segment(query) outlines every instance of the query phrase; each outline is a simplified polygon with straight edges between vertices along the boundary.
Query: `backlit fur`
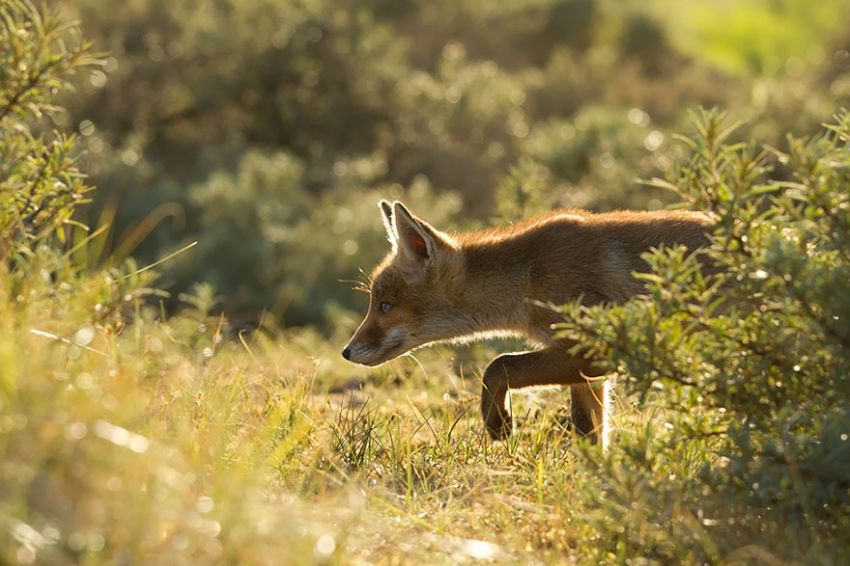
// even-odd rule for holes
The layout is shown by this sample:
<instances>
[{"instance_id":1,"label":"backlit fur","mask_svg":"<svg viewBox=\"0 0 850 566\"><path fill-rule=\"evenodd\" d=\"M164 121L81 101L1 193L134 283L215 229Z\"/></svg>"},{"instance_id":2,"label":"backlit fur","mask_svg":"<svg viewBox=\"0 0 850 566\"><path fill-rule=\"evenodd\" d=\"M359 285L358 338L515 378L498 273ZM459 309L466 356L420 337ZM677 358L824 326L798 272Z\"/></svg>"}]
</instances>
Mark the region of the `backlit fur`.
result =
<instances>
[{"instance_id":1,"label":"backlit fur","mask_svg":"<svg viewBox=\"0 0 850 566\"><path fill-rule=\"evenodd\" d=\"M498 335L523 336L538 348L557 347L551 326L559 320L557 314L541 305L566 303L580 297L586 304L619 303L642 291L642 284L631 274L648 269L640 255L654 246L681 244L693 249L706 245L710 219L702 213L677 211L591 213L574 210L559 210L503 227L469 233L447 234L411 214L401 203L390 204L382 201L381 206L392 250L371 274L369 310L347 347L350 361L373 367L421 346L442 341L478 339ZM522 372L518 356L512 362L511 371ZM575 385L575 381L561 381L553 374L551 382ZM380 305L390 305L385 313Z\"/></svg>"}]
</instances>

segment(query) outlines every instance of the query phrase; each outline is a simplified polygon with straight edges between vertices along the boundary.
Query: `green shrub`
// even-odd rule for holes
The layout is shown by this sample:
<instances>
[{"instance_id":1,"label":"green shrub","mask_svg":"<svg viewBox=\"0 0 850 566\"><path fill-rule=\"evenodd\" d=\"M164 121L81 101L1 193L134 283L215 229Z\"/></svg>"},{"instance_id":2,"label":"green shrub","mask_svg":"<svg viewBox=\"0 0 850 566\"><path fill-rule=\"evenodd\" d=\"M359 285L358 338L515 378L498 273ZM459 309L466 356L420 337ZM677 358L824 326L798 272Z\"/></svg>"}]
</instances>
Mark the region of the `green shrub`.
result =
<instances>
[{"instance_id":1,"label":"green shrub","mask_svg":"<svg viewBox=\"0 0 850 566\"><path fill-rule=\"evenodd\" d=\"M550 168L554 175L545 206L646 207L647 193L633 179L661 173L670 163L666 143L651 152L643 148L647 134L674 130L688 106L699 104L749 104L749 85L681 55L665 28L650 18L646 10L593 0L531 0L487 7L476 1L404 2L333 0L305 3L232 0L187 5L140 0L125 10L112 10L106 0L78 0L66 6L80 16L84 30L111 54L100 71L78 82L84 97L69 98L68 128L79 130L87 156L82 165L99 187L91 218L103 209L113 216L115 239L146 263L196 238L206 257L220 244L220 257L233 257L234 241L218 234L205 207L214 208L198 188L216 178L240 177L250 155L286 155L302 169L300 190L313 201L344 208L358 197L332 172L348 163L373 162L375 170L359 186L374 195L396 184L407 187L423 176L435 194L459 196L464 216L479 223L497 210L497 186L510 170L529 160ZM311 296L305 289L291 294L244 287L228 261L194 269L175 263L164 266L164 284L178 293L192 287L201 276L211 280L237 319L257 319L263 310L288 313L286 322L322 324L321 309L294 303L296 295ZM252 262L278 244L260 239L264 232L227 218ZM649 126L626 122L631 110L649 116ZM342 286L327 295L335 303L349 302L347 290ZM782 106L772 131L781 131L784 118L797 114ZM263 283L282 275L277 266L269 265ZM577 129L573 138L558 135L566 124ZM299 278L286 275L289 288L301 285Z\"/></svg>"},{"instance_id":2,"label":"green shrub","mask_svg":"<svg viewBox=\"0 0 850 566\"><path fill-rule=\"evenodd\" d=\"M599 531L599 557L644 558L660 561L743 562L778 560L817 562L844 555L850 548L850 483L845 472L850 463L850 205L850 113L844 111L820 137L788 140L789 153L759 149L751 144L723 144L733 129L724 126L722 113L703 113L685 159L670 180L655 182L681 196L688 207L711 211L717 221L711 248L687 258L681 249L662 249L646 256L654 272L644 276L648 294L616 308L567 306L564 333L578 339L628 377L626 390L652 402L667 427L649 437L623 432L623 448L604 458L592 456L589 465L601 482L601 492L586 494L593 499L592 523Z\"/></svg>"},{"instance_id":3,"label":"green shrub","mask_svg":"<svg viewBox=\"0 0 850 566\"><path fill-rule=\"evenodd\" d=\"M51 241L55 237L64 242L69 235L68 231L76 208L81 204L88 189L75 162L75 139L50 128L49 119L60 111L52 105L53 93L66 88L70 78L74 73L92 66L96 62L89 53L89 44L55 12L38 12L25 2L15 0L0 6L0 261L8 266L10 262L26 262L40 244Z\"/></svg>"},{"instance_id":4,"label":"green shrub","mask_svg":"<svg viewBox=\"0 0 850 566\"><path fill-rule=\"evenodd\" d=\"M282 320L289 325L313 324L327 328L334 326L330 315L337 313L340 307L361 309L357 294L350 291L389 250L377 203L382 198L401 198L443 224L461 207L458 198L450 193L434 199L429 184L421 177L405 190L399 184L365 191L362 187L371 185L385 164L378 158L337 161L327 182L332 189L320 195L311 194L309 173L300 159L285 153L269 154L253 151L244 156L235 175L219 172L189 190L190 203L197 211L197 248L175 262L181 281L206 281L223 297L221 307L226 313L243 313L254 316L266 309L275 322ZM235 322L254 322L247 316Z\"/></svg>"},{"instance_id":5,"label":"green shrub","mask_svg":"<svg viewBox=\"0 0 850 566\"><path fill-rule=\"evenodd\" d=\"M651 177L669 169L672 161L669 133L653 124L648 113L637 108L612 110L604 107L582 109L572 120L552 120L536 129L524 145L524 152L551 172L556 188L546 189L554 206L605 209L621 207L643 209L660 207L662 203L657 192L648 191L637 179Z\"/></svg>"}]
</instances>

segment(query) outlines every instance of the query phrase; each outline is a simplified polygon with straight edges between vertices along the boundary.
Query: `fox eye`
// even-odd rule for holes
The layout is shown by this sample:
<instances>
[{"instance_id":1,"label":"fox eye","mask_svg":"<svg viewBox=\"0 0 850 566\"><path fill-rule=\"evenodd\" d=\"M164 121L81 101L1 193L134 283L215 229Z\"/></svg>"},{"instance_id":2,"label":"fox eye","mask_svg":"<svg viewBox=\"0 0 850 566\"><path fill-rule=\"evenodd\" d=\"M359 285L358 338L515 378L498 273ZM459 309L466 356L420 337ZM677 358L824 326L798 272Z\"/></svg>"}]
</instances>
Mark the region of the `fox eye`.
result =
<instances>
[{"instance_id":1,"label":"fox eye","mask_svg":"<svg viewBox=\"0 0 850 566\"><path fill-rule=\"evenodd\" d=\"M393 306L394 305L388 302L381 302L379 306L379 308L382 313L386 313L390 310L391 310Z\"/></svg>"}]
</instances>

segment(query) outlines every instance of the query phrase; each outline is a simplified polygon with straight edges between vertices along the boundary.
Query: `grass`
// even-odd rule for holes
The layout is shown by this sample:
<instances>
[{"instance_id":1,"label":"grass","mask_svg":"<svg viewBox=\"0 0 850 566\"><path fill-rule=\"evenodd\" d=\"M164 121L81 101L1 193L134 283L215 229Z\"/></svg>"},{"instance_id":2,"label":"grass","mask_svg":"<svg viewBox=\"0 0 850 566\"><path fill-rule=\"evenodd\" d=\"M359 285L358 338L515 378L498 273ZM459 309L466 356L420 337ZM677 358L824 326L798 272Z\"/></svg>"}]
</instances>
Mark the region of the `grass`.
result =
<instances>
[{"instance_id":1,"label":"grass","mask_svg":"<svg viewBox=\"0 0 850 566\"><path fill-rule=\"evenodd\" d=\"M460 350L425 349L373 370L348 364L338 352L357 322L354 314L339 313L336 334L326 338L310 330L261 328L239 334L208 310L215 301L208 287L182 299L188 308L170 319L157 307L151 272L131 263L86 275L68 266L66 257L48 249L34 251L24 271L0 273L0 525L0 563L266 564L529 563L782 563L782 559L829 563L847 548L843 469L845 420L838 419L822 438L781 438L783 445L766 455L735 455L726 435L702 434L701 420L714 418L697 391L653 389L639 408L626 398L615 402L612 449L608 454L571 436L564 391L542 390L512 397L517 433L504 443L491 442L479 417L480 372L497 352L515 349L517 344L480 345Z\"/></svg>"},{"instance_id":2,"label":"grass","mask_svg":"<svg viewBox=\"0 0 850 566\"><path fill-rule=\"evenodd\" d=\"M195 311L163 322L134 297L122 297L124 313L101 316L104 281L85 279L63 290L32 282L13 299L7 277L0 315L0 364L3 386L0 410L0 484L0 562L95 563L121 561L136 563L367 563L548 562L572 562L579 558L587 529L582 525L573 462L587 447L577 450L563 421L565 394L551 391L514 399L520 428L510 441L496 444L487 438L478 416L479 371L492 351L485 347L465 353L470 363L458 373L450 350L426 350L373 371L348 364L337 354L348 328L341 328L339 337L327 341L310 332L264 332L223 339L221 321Z\"/></svg>"}]
</instances>

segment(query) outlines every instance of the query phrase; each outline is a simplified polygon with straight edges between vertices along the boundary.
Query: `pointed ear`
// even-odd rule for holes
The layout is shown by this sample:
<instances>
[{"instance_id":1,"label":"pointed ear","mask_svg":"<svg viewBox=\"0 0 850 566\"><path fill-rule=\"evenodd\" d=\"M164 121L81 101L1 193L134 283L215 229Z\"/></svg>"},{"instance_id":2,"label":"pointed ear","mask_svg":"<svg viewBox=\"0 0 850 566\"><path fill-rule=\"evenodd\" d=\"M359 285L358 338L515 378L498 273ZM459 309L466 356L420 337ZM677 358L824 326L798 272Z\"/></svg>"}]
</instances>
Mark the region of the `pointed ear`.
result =
<instances>
[{"instance_id":1,"label":"pointed ear","mask_svg":"<svg viewBox=\"0 0 850 566\"><path fill-rule=\"evenodd\" d=\"M400 202L396 201L393 206L392 217L398 244L399 252L418 265L424 266L434 262L438 250L438 242L435 230L426 223L414 217Z\"/></svg>"},{"instance_id":2,"label":"pointed ear","mask_svg":"<svg viewBox=\"0 0 850 566\"><path fill-rule=\"evenodd\" d=\"M387 237L392 246L393 250L397 250L397 244L398 238L393 220L393 209L391 204L385 200L379 200L379 207L382 212L382 219L387 233Z\"/></svg>"}]
</instances>

